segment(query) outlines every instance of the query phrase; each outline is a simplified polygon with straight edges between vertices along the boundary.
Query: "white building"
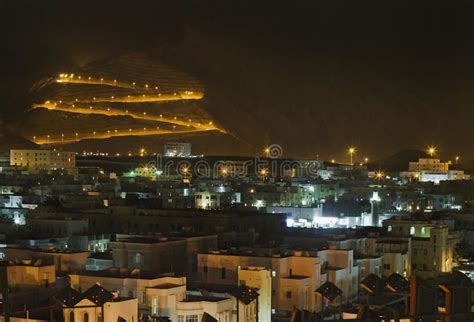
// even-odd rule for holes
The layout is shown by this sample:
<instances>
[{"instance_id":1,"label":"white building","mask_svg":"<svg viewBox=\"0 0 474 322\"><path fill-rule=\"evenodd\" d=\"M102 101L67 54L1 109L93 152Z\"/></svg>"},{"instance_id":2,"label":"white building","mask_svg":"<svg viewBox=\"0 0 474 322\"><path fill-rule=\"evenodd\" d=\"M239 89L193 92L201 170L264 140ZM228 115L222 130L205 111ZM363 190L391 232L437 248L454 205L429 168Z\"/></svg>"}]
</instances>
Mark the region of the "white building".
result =
<instances>
[{"instance_id":1,"label":"white building","mask_svg":"<svg viewBox=\"0 0 474 322\"><path fill-rule=\"evenodd\" d=\"M113 268L103 271L91 271L74 274L70 274L71 285L74 289L79 290L87 289L98 283L107 289L122 296L133 298L137 298L138 307L141 311L146 312L154 316L168 316L173 321L177 321L177 316L175 307L177 302L185 299L186 287L186 277L160 277L156 274L148 272L143 272L138 269L133 270Z\"/></svg>"},{"instance_id":2,"label":"white building","mask_svg":"<svg viewBox=\"0 0 474 322\"><path fill-rule=\"evenodd\" d=\"M297 251L289 254L258 254L251 251L243 252L214 251L207 254L198 254L198 280L202 283L212 285L235 285L239 278L239 268L263 267L271 271L272 279L271 283L273 291L271 297L271 304L272 312L286 314L292 311L294 307L317 313L321 308L321 297L313 291L327 281L333 283L343 291L342 299L344 303L352 299L357 295L358 287L358 268L355 264L352 250L327 249L313 253Z\"/></svg>"},{"instance_id":3,"label":"white building","mask_svg":"<svg viewBox=\"0 0 474 322\"><path fill-rule=\"evenodd\" d=\"M46 170L48 171L60 169L71 169L75 168L75 152L69 152L50 150L13 149L10 152L10 165L13 166L25 167L28 171L35 172L42 170Z\"/></svg>"},{"instance_id":4,"label":"white building","mask_svg":"<svg viewBox=\"0 0 474 322\"><path fill-rule=\"evenodd\" d=\"M164 146L164 155L167 157L190 157L191 155L191 143L170 142L172 143L166 143Z\"/></svg>"},{"instance_id":5,"label":"white building","mask_svg":"<svg viewBox=\"0 0 474 322\"><path fill-rule=\"evenodd\" d=\"M418 162L409 162L409 171L415 171L419 172L422 171L443 172L447 172L449 169L449 163L447 162L442 162L438 159L430 158L419 158Z\"/></svg>"},{"instance_id":6,"label":"white building","mask_svg":"<svg viewBox=\"0 0 474 322\"><path fill-rule=\"evenodd\" d=\"M196 192L195 195L195 208L200 209L215 209L220 207L220 194L207 191L203 191L201 192Z\"/></svg>"},{"instance_id":7,"label":"white building","mask_svg":"<svg viewBox=\"0 0 474 322\"><path fill-rule=\"evenodd\" d=\"M120 297L98 285L95 285L83 293L77 291L68 287L60 291L57 298L63 307L64 322L90 322L117 321L138 322L138 316L137 299Z\"/></svg>"},{"instance_id":8,"label":"white building","mask_svg":"<svg viewBox=\"0 0 474 322\"><path fill-rule=\"evenodd\" d=\"M418 180L421 182L433 182L434 184L438 184L442 181L453 180L466 180L470 179L470 176L465 174L463 170L449 170L450 162L442 162L438 159L428 158L420 158L418 162L409 162L409 167L408 171L404 171L400 172L400 177L404 179L414 180Z\"/></svg>"},{"instance_id":9,"label":"white building","mask_svg":"<svg viewBox=\"0 0 474 322\"><path fill-rule=\"evenodd\" d=\"M201 322L204 314L208 314L219 322L232 322L234 301L226 293L213 293L198 291L190 291L186 293L186 298L176 304L177 319L171 321L186 322Z\"/></svg>"},{"instance_id":10,"label":"white building","mask_svg":"<svg viewBox=\"0 0 474 322\"><path fill-rule=\"evenodd\" d=\"M71 285L76 292L88 288L95 288L96 282L118 297L136 298L137 311L153 318L168 317L171 321L194 322L199 322L206 313L220 322L256 322L256 312L250 308L256 307L256 302L246 303L227 293L219 293L203 291L190 291L186 289L186 277L162 276L149 272L143 272L138 269L131 270L112 268L105 271L85 272L70 275ZM236 315L237 307L244 312L249 312L249 315Z\"/></svg>"},{"instance_id":11,"label":"white building","mask_svg":"<svg viewBox=\"0 0 474 322\"><path fill-rule=\"evenodd\" d=\"M259 294L258 299L258 320L260 322L271 322L271 312L272 280L271 271L263 267L248 267L239 269L238 276L239 286L245 286L257 289ZM252 311L247 308L240 306L239 309L239 316L253 316ZM248 321L252 321L249 318Z\"/></svg>"}]
</instances>

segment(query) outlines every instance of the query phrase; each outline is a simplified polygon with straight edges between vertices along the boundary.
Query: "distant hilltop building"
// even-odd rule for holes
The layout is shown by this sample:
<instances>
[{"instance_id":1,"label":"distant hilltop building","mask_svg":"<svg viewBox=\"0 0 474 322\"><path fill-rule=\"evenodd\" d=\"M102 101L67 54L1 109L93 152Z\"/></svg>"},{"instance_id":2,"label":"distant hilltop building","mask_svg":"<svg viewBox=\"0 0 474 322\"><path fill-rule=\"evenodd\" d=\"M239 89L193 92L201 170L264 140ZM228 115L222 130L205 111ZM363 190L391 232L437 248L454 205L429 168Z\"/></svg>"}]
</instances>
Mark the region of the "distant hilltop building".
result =
<instances>
[{"instance_id":1,"label":"distant hilltop building","mask_svg":"<svg viewBox=\"0 0 474 322\"><path fill-rule=\"evenodd\" d=\"M168 157L190 157L191 155L191 143L184 143L174 142L172 143L166 143L164 146L164 155Z\"/></svg>"},{"instance_id":2,"label":"distant hilltop building","mask_svg":"<svg viewBox=\"0 0 474 322\"><path fill-rule=\"evenodd\" d=\"M409 162L409 166L408 170L411 171L424 171L443 172L447 172L449 169L449 162L442 162L438 159L430 158L420 158L419 157L418 162Z\"/></svg>"},{"instance_id":3,"label":"distant hilltop building","mask_svg":"<svg viewBox=\"0 0 474 322\"><path fill-rule=\"evenodd\" d=\"M75 153L73 152L58 151L54 150L32 149L12 149L10 152L10 166L24 167L31 172L36 172L44 170L48 171L62 169L71 169L75 168Z\"/></svg>"},{"instance_id":4,"label":"distant hilltop building","mask_svg":"<svg viewBox=\"0 0 474 322\"><path fill-rule=\"evenodd\" d=\"M410 180L417 180L421 182L432 182L438 185L441 181L458 180L469 180L470 176L465 174L463 170L449 170L450 162L442 162L438 159L432 158L421 158L416 162L409 162L408 171L404 171L400 172L400 177Z\"/></svg>"}]
</instances>

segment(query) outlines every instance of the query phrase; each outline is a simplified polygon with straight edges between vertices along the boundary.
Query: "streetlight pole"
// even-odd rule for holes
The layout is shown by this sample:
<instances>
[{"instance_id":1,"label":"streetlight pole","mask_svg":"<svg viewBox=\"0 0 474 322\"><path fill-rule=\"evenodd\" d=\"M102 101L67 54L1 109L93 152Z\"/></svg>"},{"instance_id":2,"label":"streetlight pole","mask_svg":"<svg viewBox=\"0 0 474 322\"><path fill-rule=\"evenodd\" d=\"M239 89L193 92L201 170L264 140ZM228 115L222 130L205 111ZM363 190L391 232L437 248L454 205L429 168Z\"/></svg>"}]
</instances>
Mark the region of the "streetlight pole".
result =
<instances>
[{"instance_id":1,"label":"streetlight pole","mask_svg":"<svg viewBox=\"0 0 474 322\"><path fill-rule=\"evenodd\" d=\"M353 155L355 154L356 150L354 147L350 147L348 150L348 152L350 156L350 164L353 165Z\"/></svg>"}]
</instances>

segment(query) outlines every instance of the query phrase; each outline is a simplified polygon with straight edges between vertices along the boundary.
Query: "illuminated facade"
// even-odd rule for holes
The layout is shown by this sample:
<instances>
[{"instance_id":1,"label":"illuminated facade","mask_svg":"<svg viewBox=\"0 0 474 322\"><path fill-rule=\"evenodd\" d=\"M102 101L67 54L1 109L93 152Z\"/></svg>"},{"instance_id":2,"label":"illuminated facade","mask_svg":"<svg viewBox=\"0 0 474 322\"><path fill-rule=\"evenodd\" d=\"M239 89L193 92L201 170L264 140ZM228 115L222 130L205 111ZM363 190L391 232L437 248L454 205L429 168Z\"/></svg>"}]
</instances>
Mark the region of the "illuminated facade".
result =
<instances>
[{"instance_id":1,"label":"illuminated facade","mask_svg":"<svg viewBox=\"0 0 474 322\"><path fill-rule=\"evenodd\" d=\"M190 157L191 155L191 143L190 143L171 142L173 143L166 143L164 146L164 155L168 157Z\"/></svg>"},{"instance_id":2,"label":"illuminated facade","mask_svg":"<svg viewBox=\"0 0 474 322\"><path fill-rule=\"evenodd\" d=\"M398 219L391 219L383 221L383 226L387 229L388 235L400 243L404 240L409 246L408 251L410 255L410 269L411 273L421 277L431 277L436 276L442 273L448 273L452 271L453 265L453 250L455 246L461 239L458 233L448 231L448 226L441 223Z\"/></svg>"},{"instance_id":3,"label":"illuminated facade","mask_svg":"<svg viewBox=\"0 0 474 322\"><path fill-rule=\"evenodd\" d=\"M447 172L449 169L449 163L447 162L442 162L438 159L430 158L421 158L416 162L409 162L409 171L418 171L416 172L423 171L443 172Z\"/></svg>"},{"instance_id":4,"label":"illuminated facade","mask_svg":"<svg viewBox=\"0 0 474 322\"><path fill-rule=\"evenodd\" d=\"M271 307L272 285L272 274L271 270L261 267L248 267L239 269L238 276L239 286L245 286L257 289L258 295L258 307L254 308L258 311L258 322L271 322ZM249 311L241 310L244 312L240 312L239 316L252 316ZM253 320L247 319L249 322Z\"/></svg>"},{"instance_id":5,"label":"illuminated facade","mask_svg":"<svg viewBox=\"0 0 474 322\"><path fill-rule=\"evenodd\" d=\"M43 170L47 171L61 169L71 169L75 167L75 152L69 152L50 150L29 150L31 149L20 150L14 149L10 151L10 163L12 166L25 167L28 171L35 172Z\"/></svg>"}]
</instances>

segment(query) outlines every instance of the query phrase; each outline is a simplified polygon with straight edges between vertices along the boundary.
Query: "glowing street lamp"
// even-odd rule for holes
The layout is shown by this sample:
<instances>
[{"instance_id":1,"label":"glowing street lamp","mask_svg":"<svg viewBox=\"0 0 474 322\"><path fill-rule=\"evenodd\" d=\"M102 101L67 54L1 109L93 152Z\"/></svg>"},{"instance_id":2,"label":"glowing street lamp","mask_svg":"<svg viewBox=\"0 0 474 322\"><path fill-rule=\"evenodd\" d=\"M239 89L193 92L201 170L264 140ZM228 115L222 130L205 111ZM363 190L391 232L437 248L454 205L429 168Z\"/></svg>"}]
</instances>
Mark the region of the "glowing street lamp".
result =
<instances>
[{"instance_id":1,"label":"glowing street lamp","mask_svg":"<svg viewBox=\"0 0 474 322\"><path fill-rule=\"evenodd\" d=\"M369 160L369 158L367 157L364 158L364 163L367 164Z\"/></svg>"},{"instance_id":2,"label":"glowing street lamp","mask_svg":"<svg viewBox=\"0 0 474 322\"><path fill-rule=\"evenodd\" d=\"M61 134L61 141L64 141L64 134Z\"/></svg>"},{"instance_id":3,"label":"glowing street lamp","mask_svg":"<svg viewBox=\"0 0 474 322\"><path fill-rule=\"evenodd\" d=\"M226 168L222 168L221 172L223 176L226 176L228 173L228 169Z\"/></svg>"},{"instance_id":4,"label":"glowing street lamp","mask_svg":"<svg viewBox=\"0 0 474 322\"><path fill-rule=\"evenodd\" d=\"M266 156L268 158L270 154L270 148L266 147L264 150L265 154L265 158Z\"/></svg>"},{"instance_id":5,"label":"glowing street lamp","mask_svg":"<svg viewBox=\"0 0 474 322\"><path fill-rule=\"evenodd\" d=\"M457 156L455 158L455 164L458 164L458 162L460 158L461 157Z\"/></svg>"},{"instance_id":6,"label":"glowing street lamp","mask_svg":"<svg viewBox=\"0 0 474 322\"><path fill-rule=\"evenodd\" d=\"M50 136L48 133L47 138L47 142L50 143Z\"/></svg>"},{"instance_id":7,"label":"glowing street lamp","mask_svg":"<svg viewBox=\"0 0 474 322\"><path fill-rule=\"evenodd\" d=\"M78 133L77 132L75 133L76 141L78 141Z\"/></svg>"},{"instance_id":8,"label":"glowing street lamp","mask_svg":"<svg viewBox=\"0 0 474 322\"><path fill-rule=\"evenodd\" d=\"M375 173L375 178L379 181L383 179L384 177L384 172L380 170Z\"/></svg>"},{"instance_id":9,"label":"glowing street lamp","mask_svg":"<svg viewBox=\"0 0 474 322\"><path fill-rule=\"evenodd\" d=\"M348 149L348 153L350 156L350 164L353 165L353 156L356 152L356 148L355 147L351 147Z\"/></svg>"},{"instance_id":10,"label":"glowing street lamp","mask_svg":"<svg viewBox=\"0 0 474 322\"><path fill-rule=\"evenodd\" d=\"M427 149L427 153L432 157L436 155L437 151L437 147L432 145L433 146L429 146Z\"/></svg>"}]
</instances>

